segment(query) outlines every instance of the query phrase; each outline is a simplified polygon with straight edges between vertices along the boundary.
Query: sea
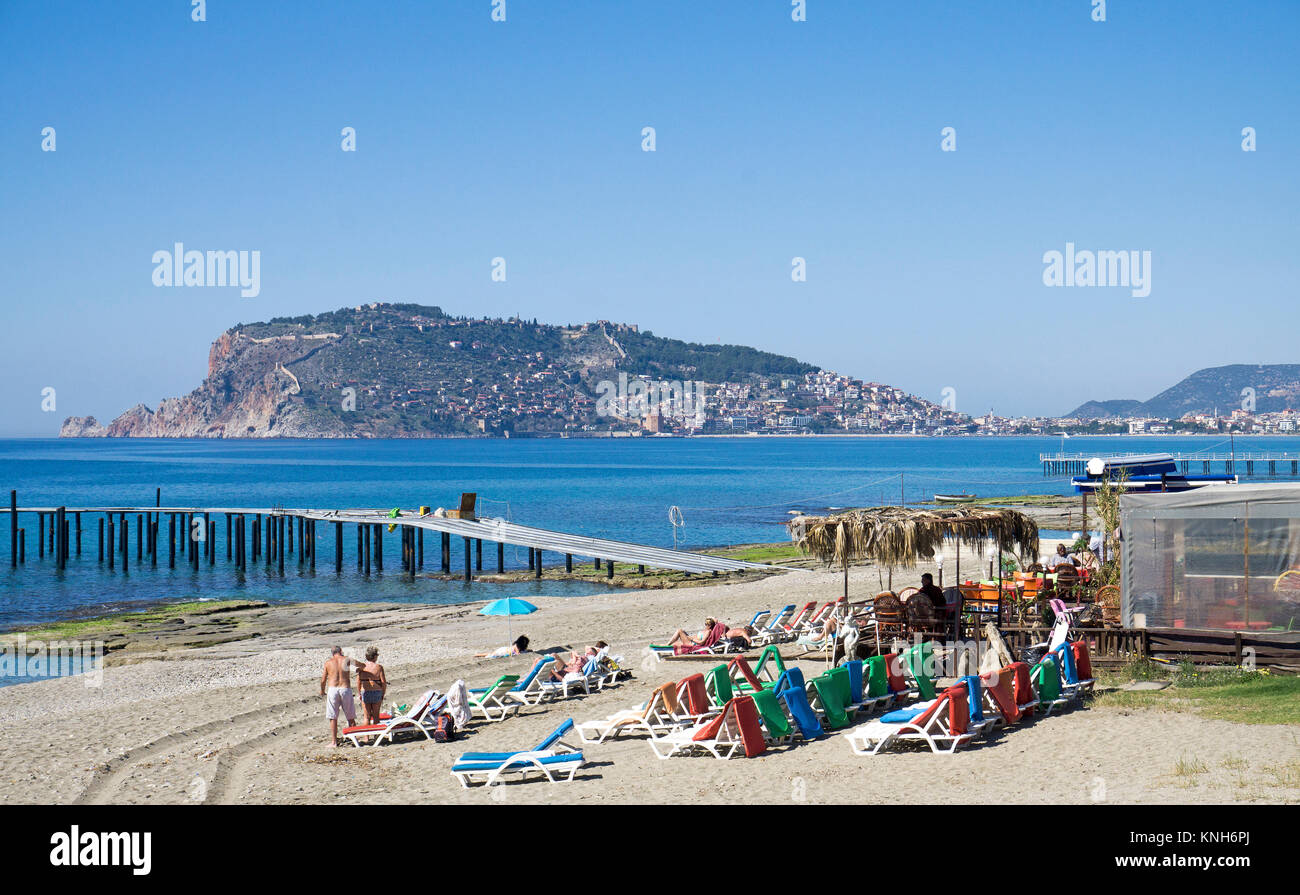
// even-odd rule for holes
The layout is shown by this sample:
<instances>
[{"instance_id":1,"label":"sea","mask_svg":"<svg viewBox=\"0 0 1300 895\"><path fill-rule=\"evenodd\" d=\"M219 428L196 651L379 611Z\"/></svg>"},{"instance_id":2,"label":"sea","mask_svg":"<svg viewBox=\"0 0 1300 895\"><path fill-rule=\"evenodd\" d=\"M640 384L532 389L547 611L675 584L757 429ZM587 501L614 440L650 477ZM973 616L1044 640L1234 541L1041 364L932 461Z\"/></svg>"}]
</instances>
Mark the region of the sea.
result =
<instances>
[{"instance_id":1,"label":"sea","mask_svg":"<svg viewBox=\"0 0 1300 895\"><path fill-rule=\"evenodd\" d=\"M746 437L721 438L329 440L0 439L0 490L16 489L20 506L153 505L158 487L163 505L329 508L456 507L462 491L478 494L477 515L564 531L687 550L748 543L786 541L790 510L818 513L851 507L929 501L938 493L969 493L981 496L1072 493L1068 478L1043 476L1039 453L1214 452L1229 450L1223 436L1165 437ZM241 574L224 560L224 519L218 519L218 562L198 568L138 565L134 557L134 517L130 563L110 571L96 560L96 515L83 515L83 553L59 573L51 556L39 557L35 515L19 515L27 534L26 564L12 570L8 558L8 523L0 531L0 631L25 629L40 623L190 600L248 599L295 602L376 602L448 604L510 596L589 594L608 590L601 584L557 579L503 583L402 576L396 536L385 540L386 568L366 578L356 571L354 531L346 530L343 573L333 571L333 539L323 531L315 572L287 560L283 577L262 563ZM1300 458L1300 437L1236 437L1235 451L1289 452ZM425 572L437 571L437 539L426 538ZM507 567L527 567L527 551L507 548ZM495 551L484 547L484 568L495 568ZM453 572L458 566L457 542L453 544Z\"/></svg>"}]
</instances>

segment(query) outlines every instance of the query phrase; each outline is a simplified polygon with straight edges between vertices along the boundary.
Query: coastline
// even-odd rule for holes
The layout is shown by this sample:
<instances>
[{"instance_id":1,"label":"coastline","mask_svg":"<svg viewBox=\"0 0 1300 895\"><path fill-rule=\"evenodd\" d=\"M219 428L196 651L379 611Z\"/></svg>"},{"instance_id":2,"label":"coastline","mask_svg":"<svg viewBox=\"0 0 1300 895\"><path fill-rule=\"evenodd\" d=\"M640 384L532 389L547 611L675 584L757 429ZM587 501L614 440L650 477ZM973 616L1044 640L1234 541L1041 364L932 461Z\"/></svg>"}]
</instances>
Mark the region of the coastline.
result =
<instances>
[{"instance_id":1,"label":"coastline","mask_svg":"<svg viewBox=\"0 0 1300 895\"><path fill-rule=\"evenodd\" d=\"M462 751L520 748L537 741L565 718L587 721L639 703L657 683L708 669L712 661L656 661L644 648L712 612L730 620L746 619L758 609L837 597L843 582L838 571L805 571L734 584L536 600L540 611L510 623L542 652L564 652L604 638L635 672L632 680L580 698L527 709L501 723L473 723L457 743L407 742L373 749L329 748L318 690L321 663L336 642L352 656L375 644L393 682L392 700L407 702L429 687L444 689L457 678L482 687L503 673L525 673L537 654L497 660L472 658L508 639L506 619L479 616L471 606L295 606L264 609L276 627L250 637L150 651L142 647L107 663L98 689L70 676L0 689L0 795L7 802L195 804L200 803L376 804L383 803L789 803L795 790L809 803L894 802L901 791L918 804L946 804L955 798L1031 804L1095 802L1096 778L1104 779L1109 802L1300 801L1300 788L1280 786L1268 767L1297 754L1294 726L1241 724L1177 713L1097 706L1052 716L963 749L952 772L937 773L936 756L907 752L860 759L836 734L747 761L658 760L642 738L628 737L586 748L589 764L570 785L525 784L463 790L447 772ZM854 567L849 580L854 599L875 592L878 569ZM1212 769L1190 784L1175 773L1177 762L1192 753ZM819 659L796 660L808 675L825 667Z\"/></svg>"}]
</instances>

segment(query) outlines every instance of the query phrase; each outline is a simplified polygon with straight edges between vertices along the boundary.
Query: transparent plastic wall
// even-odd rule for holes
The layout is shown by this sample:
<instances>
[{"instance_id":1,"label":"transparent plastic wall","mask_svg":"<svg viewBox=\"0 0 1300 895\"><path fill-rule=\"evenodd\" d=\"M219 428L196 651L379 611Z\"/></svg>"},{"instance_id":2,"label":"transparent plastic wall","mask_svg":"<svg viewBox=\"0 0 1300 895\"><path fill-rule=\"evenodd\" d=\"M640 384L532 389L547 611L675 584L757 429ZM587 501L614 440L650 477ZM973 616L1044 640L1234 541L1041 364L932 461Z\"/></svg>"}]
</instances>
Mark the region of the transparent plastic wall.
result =
<instances>
[{"instance_id":1,"label":"transparent plastic wall","mask_svg":"<svg viewBox=\"0 0 1300 895\"><path fill-rule=\"evenodd\" d=\"M1219 500L1203 506L1125 507L1121 519L1123 538L1123 620L1130 627L1196 628L1226 631L1275 631L1300 630L1300 502L1267 501L1228 503Z\"/></svg>"}]
</instances>

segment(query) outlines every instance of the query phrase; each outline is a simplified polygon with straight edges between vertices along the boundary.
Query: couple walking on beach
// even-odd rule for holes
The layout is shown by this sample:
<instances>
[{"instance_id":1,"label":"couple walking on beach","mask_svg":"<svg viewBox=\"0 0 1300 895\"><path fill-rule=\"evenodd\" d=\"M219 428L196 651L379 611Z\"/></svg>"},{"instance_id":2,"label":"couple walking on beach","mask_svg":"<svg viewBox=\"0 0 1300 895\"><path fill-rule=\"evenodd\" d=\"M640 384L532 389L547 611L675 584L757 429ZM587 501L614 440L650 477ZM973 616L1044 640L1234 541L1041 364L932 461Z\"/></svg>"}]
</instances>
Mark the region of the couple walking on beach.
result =
<instances>
[{"instance_id":1,"label":"couple walking on beach","mask_svg":"<svg viewBox=\"0 0 1300 895\"><path fill-rule=\"evenodd\" d=\"M379 723L382 704L388 689L388 683L383 666L378 663L378 649L372 646L366 649L364 662L343 655L342 647L334 646L330 657L325 663L320 685L320 692L326 701L325 717L329 722L332 746L338 746L338 716L341 711L346 718L349 726L354 726L356 721L350 672L354 666L357 670L366 724Z\"/></svg>"}]
</instances>

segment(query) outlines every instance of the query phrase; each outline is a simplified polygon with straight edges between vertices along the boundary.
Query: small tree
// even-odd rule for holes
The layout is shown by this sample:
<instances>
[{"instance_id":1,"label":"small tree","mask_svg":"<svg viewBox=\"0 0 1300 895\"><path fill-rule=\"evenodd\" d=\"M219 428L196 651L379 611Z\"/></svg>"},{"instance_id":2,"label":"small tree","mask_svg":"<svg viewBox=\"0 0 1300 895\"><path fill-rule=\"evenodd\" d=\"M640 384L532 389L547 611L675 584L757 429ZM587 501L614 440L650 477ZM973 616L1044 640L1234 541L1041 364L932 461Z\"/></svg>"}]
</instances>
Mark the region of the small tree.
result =
<instances>
[{"instance_id":1,"label":"small tree","mask_svg":"<svg viewBox=\"0 0 1300 895\"><path fill-rule=\"evenodd\" d=\"M1128 471L1122 471L1116 478L1107 477L1094 491L1096 511L1101 520L1102 528L1103 554L1109 558L1104 562L1098 557L1099 567L1097 578L1099 586L1118 585L1121 579L1121 567L1118 556L1119 550L1119 540L1116 535L1120 522L1120 497L1127 489Z\"/></svg>"}]
</instances>

